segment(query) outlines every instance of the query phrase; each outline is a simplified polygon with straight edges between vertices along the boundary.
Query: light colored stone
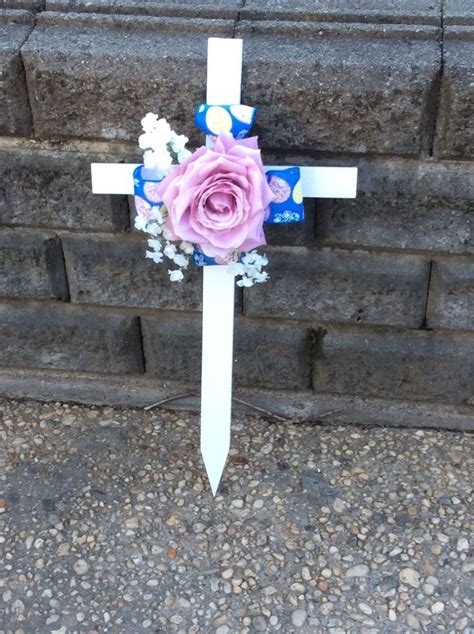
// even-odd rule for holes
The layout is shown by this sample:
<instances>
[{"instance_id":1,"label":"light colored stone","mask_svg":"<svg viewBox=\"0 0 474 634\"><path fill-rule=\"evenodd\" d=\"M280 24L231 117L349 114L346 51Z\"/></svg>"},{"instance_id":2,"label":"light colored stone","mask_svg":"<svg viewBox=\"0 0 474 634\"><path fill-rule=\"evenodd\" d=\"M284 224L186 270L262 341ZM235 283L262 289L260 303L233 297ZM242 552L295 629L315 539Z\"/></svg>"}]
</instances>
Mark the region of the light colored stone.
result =
<instances>
[{"instance_id":1,"label":"light colored stone","mask_svg":"<svg viewBox=\"0 0 474 634\"><path fill-rule=\"evenodd\" d=\"M457 540L456 549L459 552L469 551L469 542L466 538L462 537L461 537Z\"/></svg>"},{"instance_id":2,"label":"light colored stone","mask_svg":"<svg viewBox=\"0 0 474 634\"><path fill-rule=\"evenodd\" d=\"M414 569L409 567L405 567L400 570L399 574L399 578L401 582L414 588L419 588L421 579L419 573Z\"/></svg>"},{"instance_id":3,"label":"light colored stone","mask_svg":"<svg viewBox=\"0 0 474 634\"><path fill-rule=\"evenodd\" d=\"M365 564L358 564L356 565L351 567L346 571L345 575L347 578L364 577L369 573L369 567Z\"/></svg>"},{"instance_id":4,"label":"light colored stone","mask_svg":"<svg viewBox=\"0 0 474 634\"><path fill-rule=\"evenodd\" d=\"M292 612L291 617L291 621L294 626L298 628L302 627L306 621L307 617L307 613L306 610L302 609L297 609Z\"/></svg>"},{"instance_id":5,"label":"light colored stone","mask_svg":"<svg viewBox=\"0 0 474 634\"><path fill-rule=\"evenodd\" d=\"M443 612L445 607L443 602L439 601L436 601L431 607L431 612L434 614L439 614Z\"/></svg>"},{"instance_id":6,"label":"light colored stone","mask_svg":"<svg viewBox=\"0 0 474 634\"><path fill-rule=\"evenodd\" d=\"M74 562L73 567L75 573L79 575L83 575L87 573L89 566L87 562L83 559L79 559Z\"/></svg>"}]
</instances>

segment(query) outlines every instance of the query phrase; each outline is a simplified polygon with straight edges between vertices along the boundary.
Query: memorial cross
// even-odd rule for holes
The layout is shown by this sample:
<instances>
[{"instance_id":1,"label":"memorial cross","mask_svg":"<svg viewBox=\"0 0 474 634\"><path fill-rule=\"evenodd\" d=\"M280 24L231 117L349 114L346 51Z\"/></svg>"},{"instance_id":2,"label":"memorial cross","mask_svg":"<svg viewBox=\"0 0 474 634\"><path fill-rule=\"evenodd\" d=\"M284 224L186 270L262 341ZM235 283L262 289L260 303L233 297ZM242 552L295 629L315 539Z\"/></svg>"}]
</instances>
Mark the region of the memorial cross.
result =
<instances>
[{"instance_id":1,"label":"memorial cross","mask_svg":"<svg viewBox=\"0 0 474 634\"><path fill-rule=\"evenodd\" d=\"M201 385L201 452L213 494L215 495L224 469L230 446L231 418L235 279L227 269L227 265L209 265L203 267L202 366ZM207 105L238 105L241 99L242 39L208 38L207 91ZM352 198L356 197L357 167L320 167L302 166L301 171L302 191L305 198ZM97 194L111 194L134 195L133 173L137 164L92 164L92 191ZM278 170L286 167L268 166L265 170Z\"/></svg>"}]
</instances>

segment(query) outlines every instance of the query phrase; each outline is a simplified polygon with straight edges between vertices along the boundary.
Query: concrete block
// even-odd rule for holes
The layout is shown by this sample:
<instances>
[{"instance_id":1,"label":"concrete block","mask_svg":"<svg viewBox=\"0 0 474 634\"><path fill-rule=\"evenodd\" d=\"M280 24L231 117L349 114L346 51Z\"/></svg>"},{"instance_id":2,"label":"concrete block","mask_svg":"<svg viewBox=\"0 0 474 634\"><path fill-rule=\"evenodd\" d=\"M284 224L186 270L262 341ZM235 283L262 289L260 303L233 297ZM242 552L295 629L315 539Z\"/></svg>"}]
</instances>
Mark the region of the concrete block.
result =
<instances>
[{"instance_id":1,"label":"concrete block","mask_svg":"<svg viewBox=\"0 0 474 634\"><path fill-rule=\"evenodd\" d=\"M443 5L443 20L445 25L454 24L474 24L474 4L473 0L444 0Z\"/></svg>"},{"instance_id":2,"label":"concrete block","mask_svg":"<svg viewBox=\"0 0 474 634\"><path fill-rule=\"evenodd\" d=\"M201 310L202 270L191 264L183 282L170 282L167 271L174 267L171 261L156 264L145 256L147 245L147 236L143 234L121 238L104 235L63 235L63 245L70 289L71 301L90 304L132 306L186 310Z\"/></svg>"},{"instance_id":3,"label":"concrete block","mask_svg":"<svg viewBox=\"0 0 474 634\"><path fill-rule=\"evenodd\" d=\"M10 303L2 302L0 306L0 365L22 368L45 368L118 374L143 373L143 363L138 318L110 311L60 304L14 302Z\"/></svg>"},{"instance_id":4,"label":"concrete block","mask_svg":"<svg viewBox=\"0 0 474 634\"><path fill-rule=\"evenodd\" d=\"M179 17L225 18L237 19L239 9L243 0L214 0L210 3L203 0L101 0L77 0L71 5L70 0L46 0L46 11L101 13L128 15L128 14L137 15Z\"/></svg>"},{"instance_id":5,"label":"concrete block","mask_svg":"<svg viewBox=\"0 0 474 634\"><path fill-rule=\"evenodd\" d=\"M0 229L0 295L10 297L23 297L57 299L64 300L68 298L68 291L60 240L55 234L49 233L15 229Z\"/></svg>"},{"instance_id":6,"label":"concrete block","mask_svg":"<svg viewBox=\"0 0 474 634\"><path fill-rule=\"evenodd\" d=\"M32 109L36 134L43 137L80 137L136 140L141 132L140 120L148 111L157 111L168 119L177 132L191 136L196 143L202 143L202 134L194 127L194 108L205 100L207 38L211 36L232 37L232 22L221 20L178 19L86 14L69 16L49 12L41 14L34 32L22 50L32 102Z\"/></svg>"},{"instance_id":7,"label":"concrete block","mask_svg":"<svg viewBox=\"0 0 474 634\"><path fill-rule=\"evenodd\" d=\"M474 330L474 260L470 258L457 258L459 259L440 260L433 262L428 303L427 325L432 328L450 328Z\"/></svg>"},{"instance_id":8,"label":"concrete block","mask_svg":"<svg viewBox=\"0 0 474 634\"><path fill-rule=\"evenodd\" d=\"M102 230L123 230L129 225L129 214L126 196L100 196L92 194L91 186L90 163L96 161L113 161L112 158L99 155L82 154L66 149L62 150L5 147L0 149L0 222L4 224L36 226L51 228L62 228Z\"/></svg>"},{"instance_id":9,"label":"concrete block","mask_svg":"<svg viewBox=\"0 0 474 634\"><path fill-rule=\"evenodd\" d=\"M305 324L255 320L240 318L235 321L234 358L234 381L236 385L249 386L265 386L277 389L305 389L311 385L311 364L307 346L308 328ZM157 316L142 316L143 336L147 373L162 379L198 383L200 379L201 364L202 326L200 317L187 314L162 312Z\"/></svg>"},{"instance_id":10,"label":"concrete block","mask_svg":"<svg viewBox=\"0 0 474 634\"><path fill-rule=\"evenodd\" d=\"M251 316L268 316L303 320L314 319L326 322L334 321L376 324L399 325L417 328L421 326L424 316L429 270L429 262L426 258L419 256L345 250L321 250L284 247L267 249L269 263L267 270L270 276L269 282L244 290L244 314Z\"/></svg>"},{"instance_id":11,"label":"concrete block","mask_svg":"<svg viewBox=\"0 0 474 634\"><path fill-rule=\"evenodd\" d=\"M443 46L444 54L444 66L442 78L440 108L437 124L435 144L435 155L440 157L470 159L474 158L474 128L473 124L474 108L474 26L449 26L445 29Z\"/></svg>"},{"instance_id":12,"label":"concrete block","mask_svg":"<svg viewBox=\"0 0 474 634\"><path fill-rule=\"evenodd\" d=\"M19 9L34 11L39 11L44 8L45 0L2 0L2 9L10 9L21 10Z\"/></svg>"},{"instance_id":13,"label":"concrete block","mask_svg":"<svg viewBox=\"0 0 474 634\"><path fill-rule=\"evenodd\" d=\"M474 374L474 336L446 331L434 332L380 329L374 330L349 328L345 329L330 326L323 342L321 354L315 355L313 385L316 392L322 392L406 400L437 401L448 403L463 403L473 396Z\"/></svg>"},{"instance_id":14,"label":"concrete block","mask_svg":"<svg viewBox=\"0 0 474 634\"><path fill-rule=\"evenodd\" d=\"M418 0L414 3L410 0L340 0L247 0L240 12L242 19L265 19L286 20L381 23L439 24L441 16L440 1Z\"/></svg>"},{"instance_id":15,"label":"concrete block","mask_svg":"<svg viewBox=\"0 0 474 634\"><path fill-rule=\"evenodd\" d=\"M24 72L20 53L20 49L29 35L33 27L33 16L23 11L4 11L0 16L0 134L17 134L27 136L31 135L32 125Z\"/></svg>"},{"instance_id":16,"label":"concrete block","mask_svg":"<svg viewBox=\"0 0 474 634\"><path fill-rule=\"evenodd\" d=\"M255 129L263 147L315 151L416 155L432 148L432 111L441 63L438 28L429 26L418 26L303 23L262 21L258 22L242 21L237 24L236 35L245 39L243 86L244 101L259 108Z\"/></svg>"},{"instance_id":17,"label":"concrete block","mask_svg":"<svg viewBox=\"0 0 474 634\"><path fill-rule=\"evenodd\" d=\"M320 244L334 244L442 251L461 254L474 252L473 231L474 179L471 165L463 162L437 162L398 160L360 160L353 158L337 161L346 165L357 165L359 169L357 198L353 199L321 199L316 201L316 241ZM337 162L333 160L325 163Z\"/></svg>"}]
</instances>

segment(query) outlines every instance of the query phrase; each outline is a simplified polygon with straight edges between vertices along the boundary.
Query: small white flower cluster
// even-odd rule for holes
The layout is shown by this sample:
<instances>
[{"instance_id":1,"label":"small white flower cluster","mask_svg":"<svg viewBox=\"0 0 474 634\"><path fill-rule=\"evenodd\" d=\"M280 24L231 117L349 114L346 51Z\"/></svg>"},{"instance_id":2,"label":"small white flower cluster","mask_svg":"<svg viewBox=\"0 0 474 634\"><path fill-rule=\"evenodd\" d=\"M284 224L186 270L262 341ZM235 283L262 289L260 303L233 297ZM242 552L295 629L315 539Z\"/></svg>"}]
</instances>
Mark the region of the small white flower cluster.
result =
<instances>
[{"instance_id":1,"label":"small white flower cluster","mask_svg":"<svg viewBox=\"0 0 474 634\"><path fill-rule=\"evenodd\" d=\"M166 207L153 206L153 218L147 220L139 214L136 215L135 222L135 228L149 234L153 237L147 241L149 249L146 252L146 258L152 259L157 264L162 262L165 256L175 264L177 268L172 270L167 270L171 281L182 281L184 277L182 270L188 268L190 257L194 251L194 247L191 243L183 241L180 244L170 241L170 234L164 225L166 221Z\"/></svg>"},{"instance_id":2,"label":"small white flower cluster","mask_svg":"<svg viewBox=\"0 0 474 634\"><path fill-rule=\"evenodd\" d=\"M144 132L139 138L139 146L144 152L143 156L145 168L157 171L160 177L166 175L173 163L181 163L192 154L185 148L188 138L184 135L177 135L166 120L153 113L149 113L140 121Z\"/></svg>"},{"instance_id":3,"label":"small white flower cluster","mask_svg":"<svg viewBox=\"0 0 474 634\"><path fill-rule=\"evenodd\" d=\"M242 276L236 283L238 287L250 287L257 283L264 283L269 277L267 272L262 270L268 263L267 256L259 254L254 250L243 255L240 262L234 262L229 265L229 272L236 276Z\"/></svg>"}]
</instances>

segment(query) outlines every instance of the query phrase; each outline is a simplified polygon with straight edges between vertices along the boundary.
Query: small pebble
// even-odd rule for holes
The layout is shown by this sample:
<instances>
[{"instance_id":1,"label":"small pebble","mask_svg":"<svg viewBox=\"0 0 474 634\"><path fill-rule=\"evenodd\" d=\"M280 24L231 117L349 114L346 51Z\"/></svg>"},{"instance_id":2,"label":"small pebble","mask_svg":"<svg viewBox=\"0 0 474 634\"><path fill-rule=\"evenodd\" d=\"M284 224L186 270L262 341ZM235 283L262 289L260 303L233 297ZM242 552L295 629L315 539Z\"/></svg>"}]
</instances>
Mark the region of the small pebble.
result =
<instances>
[{"instance_id":1,"label":"small pebble","mask_svg":"<svg viewBox=\"0 0 474 634\"><path fill-rule=\"evenodd\" d=\"M86 574L89 568L88 564L85 560L81 559L79 559L74 562L73 567L74 570L76 574L81 575L82 575Z\"/></svg>"},{"instance_id":2,"label":"small pebble","mask_svg":"<svg viewBox=\"0 0 474 634\"><path fill-rule=\"evenodd\" d=\"M456 549L459 552L469 551L469 543L467 539L463 537L462 537L457 540Z\"/></svg>"},{"instance_id":3,"label":"small pebble","mask_svg":"<svg viewBox=\"0 0 474 634\"><path fill-rule=\"evenodd\" d=\"M407 567L401 569L399 573L399 577L401 582L410 586L417 589L420 585L420 574L416 570L412 568Z\"/></svg>"},{"instance_id":4,"label":"small pebble","mask_svg":"<svg viewBox=\"0 0 474 634\"><path fill-rule=\"evenodd\" d=\"M367 565L363 564L360 564L353 566L348 569L345 574L345 576L349 578L360 577L365 577L369 572L369 568Z\"/></svg>"},{"instance_id":5,"label":"small pebble","mask_svg":"<svg viewBox=\"0 0 474 634\"><path fill-rule=\"evenodd\" d=\"M263 616L256 616L251 620L254 630L260 632L266 632L267 630L267 621L265 617Z\"/></svg>"},{"instance_id":6,"label":"small pebble","mask_svg":"<svg viewBox=\"0 0 474 634\"><path fill-rule=\"evenodd\" d=\"M292 612L291 617L291 621L294 626L299 628L303 626L306 621L307 617L307 613L306 610L302 609L297 609Z\"/></svg>"}]
</instances>

